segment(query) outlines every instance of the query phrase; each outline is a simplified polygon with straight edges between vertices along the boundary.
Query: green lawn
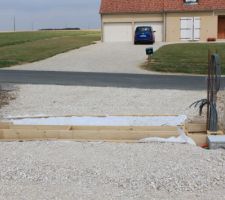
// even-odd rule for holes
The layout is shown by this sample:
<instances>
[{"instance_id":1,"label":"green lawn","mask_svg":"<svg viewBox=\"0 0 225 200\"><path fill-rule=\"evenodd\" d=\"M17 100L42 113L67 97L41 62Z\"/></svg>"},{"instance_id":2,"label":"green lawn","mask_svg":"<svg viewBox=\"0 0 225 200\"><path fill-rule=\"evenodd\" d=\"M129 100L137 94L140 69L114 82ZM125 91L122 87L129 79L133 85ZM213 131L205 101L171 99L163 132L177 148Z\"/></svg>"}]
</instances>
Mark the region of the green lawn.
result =
<instances>
[{"instance_id":1,"label":"green lawn","mask_svg":"<svg viewBox=\"0 0 225 200\"><path fill-rule=\"evenodd\" d=\"M80 47L92 44L96 41L100 40L100 32L96 31L38 31L34 32L27 32L5 33L0 33L0 68L4 67L8 67L14 65L32 62L44 59L55 55L61 53L74 49L80 48Z\"/></svg>"},{"instance_id":2,"label":"green lawn","mask_svg":"<svg viewBox=\"0 0 225 200\"><path fill-rule=\"evenodd\" d=\"M190 43L186 44L173 44L164 46L154 53L151 63L147 62L142 66L146 69L162 72L184 73L203 74L207 74L208 58L208 50L214 51L215 53L216 49L221 57L222 69L222 73L225 74L225 43Z\"/></svg>"}]
</instances>

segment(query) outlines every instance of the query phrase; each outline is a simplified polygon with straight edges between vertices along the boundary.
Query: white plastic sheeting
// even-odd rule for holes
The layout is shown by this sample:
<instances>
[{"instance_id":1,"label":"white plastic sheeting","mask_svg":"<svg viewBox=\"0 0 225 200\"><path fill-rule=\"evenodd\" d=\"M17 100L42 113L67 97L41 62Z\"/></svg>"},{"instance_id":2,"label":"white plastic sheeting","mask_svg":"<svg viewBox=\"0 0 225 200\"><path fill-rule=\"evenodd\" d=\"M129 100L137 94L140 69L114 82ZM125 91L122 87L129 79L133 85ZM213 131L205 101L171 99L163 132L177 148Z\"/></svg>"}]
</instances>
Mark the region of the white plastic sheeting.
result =
<instances>
[{"instance_id":1,"label":"white plastic sheeting","mask_svg":"<svg viewBox=\"0 0 225 200\"><path fill-rule=\"evenodd\" d=\"M187 118L185 115L181 115L177 116L116 116L94 117L80 117L76 116L72 117L60 117L38 118L33 118L15 119L11 119L11 123L12 122L17 125L63 125L84 126L177 126L182 125Z\"/></svg>"},{"instance_id":2,"label":"white plastic sheeting","mask_svg":"<svg viewBox=\"0 0 225 200\"><path fill-rule=\"evenodd\" d=\"M149 143L153 142L168 143L176 143L187 144L196 145L196 143L189 137L185 134L183 130L179 128L178 130L179 130L180 135L178 137L162 138L155 137L147 138L140 140L140 143Z\"/></svg>"}]
</instances>

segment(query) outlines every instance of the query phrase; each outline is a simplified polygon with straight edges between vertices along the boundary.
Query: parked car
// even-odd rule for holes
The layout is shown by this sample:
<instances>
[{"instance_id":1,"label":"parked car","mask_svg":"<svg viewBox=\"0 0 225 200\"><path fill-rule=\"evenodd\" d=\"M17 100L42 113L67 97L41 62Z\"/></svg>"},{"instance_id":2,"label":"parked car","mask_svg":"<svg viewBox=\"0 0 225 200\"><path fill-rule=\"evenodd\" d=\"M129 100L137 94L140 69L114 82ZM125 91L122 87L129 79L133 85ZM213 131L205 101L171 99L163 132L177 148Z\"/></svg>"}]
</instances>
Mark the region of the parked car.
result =
<instances>
[{"instance_id":1,"label":"parked car","mask_svg":"<svg viewBox=\"0 0 225 200\"><path fill-rule=\"evenodd\" d=\"M156 31L153 31L152 27L148 26L140 26L136 28L135 33L134 44L154 44L155 42L155 37L154 32Z\"/></svg>"}]
</instances>

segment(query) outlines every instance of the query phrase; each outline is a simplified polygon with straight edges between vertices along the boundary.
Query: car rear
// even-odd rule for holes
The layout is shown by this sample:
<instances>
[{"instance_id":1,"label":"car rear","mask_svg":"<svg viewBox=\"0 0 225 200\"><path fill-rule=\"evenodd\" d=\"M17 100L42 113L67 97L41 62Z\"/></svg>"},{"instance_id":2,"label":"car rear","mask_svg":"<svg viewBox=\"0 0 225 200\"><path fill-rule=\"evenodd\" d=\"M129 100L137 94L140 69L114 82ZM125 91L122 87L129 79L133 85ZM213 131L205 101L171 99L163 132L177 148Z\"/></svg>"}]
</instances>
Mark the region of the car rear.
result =
<instances>
[{"instance_id":1,"label":"car rear","mask_svg":"<svg viewBox=\"0 0 225 200\"><path fill-rule=\"evenodd\" d=\"M151 44L155 43L155 39L154 32L152 29L152 27L148 26L140 26L142 27L137 27L135 33L134 43L137 44Z\"/></svg>"}]
</instances>

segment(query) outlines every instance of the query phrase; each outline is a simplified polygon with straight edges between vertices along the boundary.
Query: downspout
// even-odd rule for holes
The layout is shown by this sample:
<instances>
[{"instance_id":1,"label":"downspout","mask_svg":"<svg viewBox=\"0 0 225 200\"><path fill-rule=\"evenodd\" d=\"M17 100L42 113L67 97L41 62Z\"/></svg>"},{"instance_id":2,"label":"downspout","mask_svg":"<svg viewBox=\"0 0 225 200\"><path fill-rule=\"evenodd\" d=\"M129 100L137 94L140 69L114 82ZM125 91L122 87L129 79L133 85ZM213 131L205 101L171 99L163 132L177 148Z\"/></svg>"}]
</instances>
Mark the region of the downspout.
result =
<instances>
[{"instance_id":1,"label":"downspout","mask_svg":"<svg viewBox=\"0 0 225 200\"><path fill-rule=\"evenodd\" d=\"M133 19L132 21L132 41L134 44L135 31L135 23Z\"/></svg>"},{"instance_id":2,"label":"downspout","mask_svg":"<svg viewBox=\"0 0 225 200\"><path fill-rule=\"evenodd\" d=\"M215 14L215 10L213 10L213 14L212 14L214 18L216 15L217 20L216 21L216 35L215 37L218 41L219 35L219 23L218 25L219 21L219 15L217 15Z\"/></svg>"},{"instance_id":3,"label":"downspout","mask_svg":"<svg viewBox=\"0 0 225 200\"><path fill-rule=\"evenodd\" d=\"M167 40L167 24L166 19L167 21L166 17L166 13L164 10L163 14L164 20L163 18L164 22L164 42L168 41Z\"/></svg>"},{"instance_id":4,"label":"downspout","mask_svg":"<svg viewBox=\"0 0 225 200\"><path fill-rule=\"evenodd\" d=\"M104 34L103 31L104 33L103 28L103 21L102 17L103 19L102 14L100 14L101 20L101 42L105 41L104 40Z\"/></svg>"},{"instance_id":5,"label":"downspout","mask_svg":"<svg viewBox=\"0 0 225 200\"><path fill-rule=\"evenodd\" d=\"M164 39L163 39L165 43L167 40L167 26L166 21L167 19L166 18L165 5L165 0L163 0L163 21L164 25L163 29L165 29L163 31L164 35Z\"/></svg>"}]
</instances>

